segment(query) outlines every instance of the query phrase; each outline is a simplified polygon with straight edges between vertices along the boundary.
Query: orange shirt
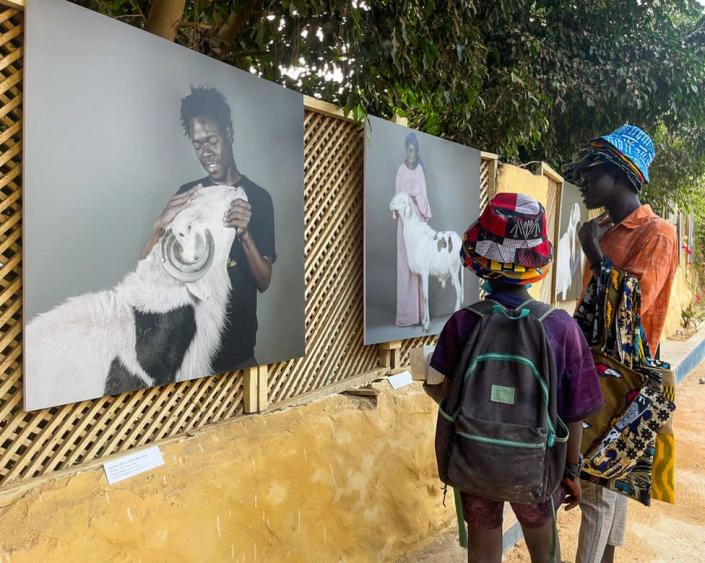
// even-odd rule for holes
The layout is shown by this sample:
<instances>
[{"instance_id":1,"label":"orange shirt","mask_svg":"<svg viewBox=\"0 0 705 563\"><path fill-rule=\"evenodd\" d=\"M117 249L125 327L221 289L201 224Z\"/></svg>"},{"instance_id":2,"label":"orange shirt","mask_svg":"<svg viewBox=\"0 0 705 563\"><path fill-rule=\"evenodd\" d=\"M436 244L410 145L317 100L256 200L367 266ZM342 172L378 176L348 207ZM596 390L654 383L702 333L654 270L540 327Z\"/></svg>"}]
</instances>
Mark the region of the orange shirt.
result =
<instances>
[{"instance_id":1,"label":"orange shirt","mask_svg":"<svg viewBox=\"0 0 705 563\"><path fill-rule=\"evenodd\" d=\"M649 205L642 205L618 225L614 226L603 238L600 243L601 250L605 256L609 257L616 268L628 272L640 280L641 294L641 318L652 355L656 354L666 318L672 285L678 262L678 240L674 227L667 221L657 216ZM592 274L586 267L584 282L586 288Z\"/></svg>"}]
</instances>

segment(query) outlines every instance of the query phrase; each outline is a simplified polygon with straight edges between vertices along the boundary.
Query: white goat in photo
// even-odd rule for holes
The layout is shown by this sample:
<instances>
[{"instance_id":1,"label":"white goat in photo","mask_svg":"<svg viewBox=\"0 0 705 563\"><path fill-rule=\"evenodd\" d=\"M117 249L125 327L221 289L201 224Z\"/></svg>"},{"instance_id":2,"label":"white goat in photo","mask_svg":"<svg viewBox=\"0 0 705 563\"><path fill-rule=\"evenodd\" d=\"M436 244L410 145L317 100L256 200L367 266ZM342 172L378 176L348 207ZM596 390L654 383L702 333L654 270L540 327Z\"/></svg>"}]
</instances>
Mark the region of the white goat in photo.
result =
<instances>
[{"instance_id":1,"label":"white goat in photo","mask_svg":"<svg viewBox=\"0 0 705 563\"><path fill-rule=\"evenodd\" d=\"M579 203L574 203L571 209L567 231L560 238L557 251L556 278L556 291L558 298L564 301L568 299L569 291L576 275L580 269L582 262L582 252L579 246L577 234L578 228L581 218L581 209Z\"/></svg>"},{"instance_id":2,"label":"white goat in photo","mask_svg":"<svg viewBox=\"0 0 705 563\"><path fill-rule=\"evenodd\" d=\"M449 278L456 294L455 311L461 308L464 295L464 288L460 251L462 242L460 236L452 231L435 231L418 217L415 203L407 192L398 192L390 202L390 210L397 213L402 222L402 232L410 270L421 278L423 298L423 315L422 326L425 331L429 329L430 322L429 303L429 275L438 279L444 289Z\"/></svg>"},{"instance_id":3,"label":"white goat in photo","mask_svg":"<svg viewBox=\"0 0 705 563\"><path fill-rule=\"evenodd\" d=\"M114 394L139 388L211 375L211 362L218 350L229 304L231 285L226 265L237 230L223 226L223 216L232 200L248 198L243 189L226 186L201 188L175 217L160 240L145 258L113 289L72 297L47 312L38 315L28 323L24 334L25 350L25 409L31 410Z\"/></svg>"}]
</instances>

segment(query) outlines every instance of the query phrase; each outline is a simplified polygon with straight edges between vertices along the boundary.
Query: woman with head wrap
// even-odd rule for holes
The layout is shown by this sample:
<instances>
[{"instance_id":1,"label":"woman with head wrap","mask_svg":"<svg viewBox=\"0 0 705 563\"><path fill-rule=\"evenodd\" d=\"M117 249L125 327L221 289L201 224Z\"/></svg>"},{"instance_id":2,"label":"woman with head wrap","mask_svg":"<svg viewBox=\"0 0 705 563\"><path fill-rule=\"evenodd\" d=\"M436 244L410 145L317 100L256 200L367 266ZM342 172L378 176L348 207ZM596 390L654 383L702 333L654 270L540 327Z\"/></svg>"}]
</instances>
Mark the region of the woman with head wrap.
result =
<instances>
[{"instance_id":1,"label":"woman with head wrap","mask_svg":"<svg viewBox=\"0 0 705 563\"><path fill-rule=\"evenodd\" d=\"M403 225L401 219L394 214L397 223L397 292L396 325L401 327L421 324L424 310L422 289L419 277L410 270L403 237ZM395 185L395 193L406 192L412 197L416 207L415 212L422 221L427 222L431 217L431 211L427 195L424 166L421 160L418 141L416 135L412 132L406 137L405 144L406 154L405 161L398 167Z\"/></svg>"}]
</instances>

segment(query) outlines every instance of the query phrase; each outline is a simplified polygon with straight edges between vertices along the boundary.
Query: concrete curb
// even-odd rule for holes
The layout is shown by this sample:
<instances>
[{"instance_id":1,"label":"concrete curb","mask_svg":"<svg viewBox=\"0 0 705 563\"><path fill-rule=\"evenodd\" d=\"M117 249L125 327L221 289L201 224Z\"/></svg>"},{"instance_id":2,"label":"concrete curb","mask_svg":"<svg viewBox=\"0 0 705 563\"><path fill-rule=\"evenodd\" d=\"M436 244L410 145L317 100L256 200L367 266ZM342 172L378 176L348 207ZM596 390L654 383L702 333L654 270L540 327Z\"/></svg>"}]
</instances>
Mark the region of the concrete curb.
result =
<instances>
[{"instance_id":1,"label":"concrete curb","mask_svg":"<svg viewBox=\"0 0 705 563\"><path fill-rule=\"evenodd\" d=\"M523 537L523 533L519 522L515 522L506 532L503 533L502 540L502 551L503 553L518 543Z\"/></svg>"},{"instance_id":2,"label":"concrete curb","mask_svg":"<svg viewBox=\"0 0 705 563\"><path fill-rule=\"evenodd\" d=\"M698 366L705 358L705 340L700 341L692 351L674 368L677 381L680 382Z\"/></svg>"},{"instance_id":3,"label":"concrete curb","mask_svg":"<svg viewBox=\"0 0 705 563\"><path fill-rule=\"evenodd\" d=\"M701 362L705 360L705 326L703 326L686 341L671 341L667 340L662 343L661 350L661 355L662 359L670 363L675 373L677 381L680 382L698 366Z\"/></svg>"}]
</instances>

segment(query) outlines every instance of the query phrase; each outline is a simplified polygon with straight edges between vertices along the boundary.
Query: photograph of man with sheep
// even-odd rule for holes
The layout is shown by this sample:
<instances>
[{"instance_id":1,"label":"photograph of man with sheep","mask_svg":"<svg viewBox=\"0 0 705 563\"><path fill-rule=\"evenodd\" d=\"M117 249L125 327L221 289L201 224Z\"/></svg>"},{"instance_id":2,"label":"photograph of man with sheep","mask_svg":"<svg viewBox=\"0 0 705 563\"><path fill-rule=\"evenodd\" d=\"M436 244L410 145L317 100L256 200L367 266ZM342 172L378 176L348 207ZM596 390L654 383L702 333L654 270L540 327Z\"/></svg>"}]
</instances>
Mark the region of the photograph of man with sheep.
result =
<instances>
[{"instance_id":1,"label":"photograph of man with sheep","mask_svg":"<svg viewBox=\"0 0 705 563\"><path fill-rule=\"evenodd\" d=\"M479 291L475 276L466 276L461 264L460 251L462 232L478 217L480 181L480 152L476 150L370 116L366 122L365 145L365 344L372 344L439 333L449 316L465 304L476 301Z\"/></svg>"},{"instance_id":2,"label":"photograph of man with sheep","mask_svg":"<svg viewBox=\"0 0 705 563\"><path fill-rule=\"evenodd\" d=\"M24 401L28 411L287 360L304 354L303 101L301 95L69 3L37 1L31 15L52 25L29 25L26 57L24 179ZM57 60L72 60L70 67L57 64Z\"/></svg>"}]
</instances>

